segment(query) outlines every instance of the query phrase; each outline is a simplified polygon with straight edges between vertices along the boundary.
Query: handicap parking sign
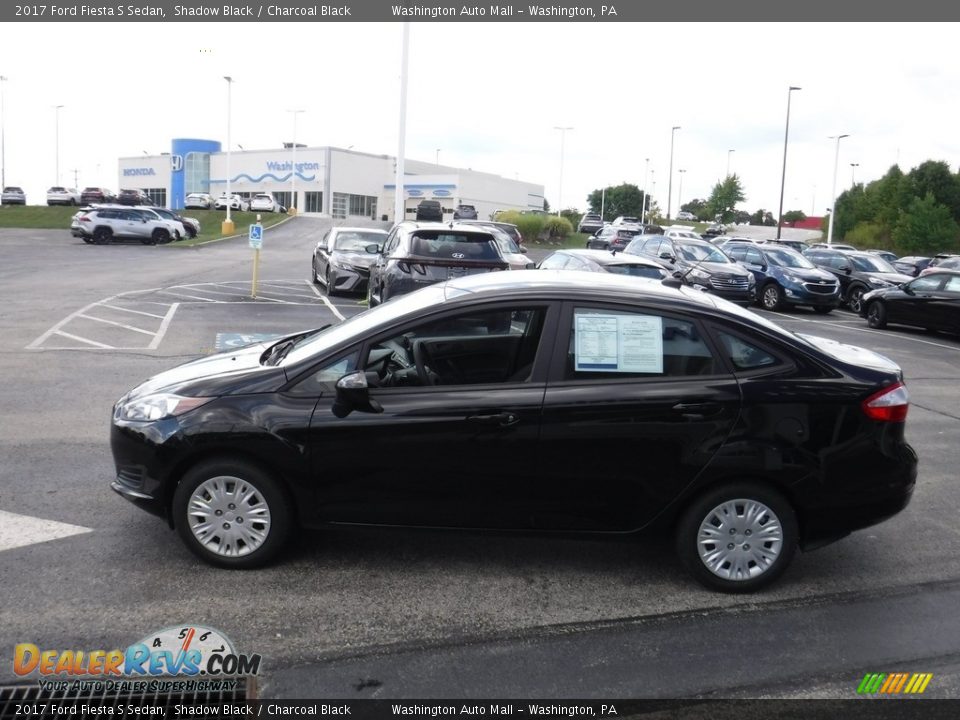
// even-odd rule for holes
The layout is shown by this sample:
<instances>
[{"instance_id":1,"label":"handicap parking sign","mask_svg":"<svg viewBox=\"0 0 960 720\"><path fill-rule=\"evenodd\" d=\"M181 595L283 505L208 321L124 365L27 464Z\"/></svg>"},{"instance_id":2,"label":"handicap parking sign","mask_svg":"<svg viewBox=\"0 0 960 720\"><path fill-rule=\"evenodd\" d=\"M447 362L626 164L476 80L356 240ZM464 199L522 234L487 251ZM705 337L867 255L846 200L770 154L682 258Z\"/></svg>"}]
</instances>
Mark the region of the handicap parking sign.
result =
<instances>
[{"instance_id":1,"label":"handicap parking sign","mask_svg":"<svg viewBox=\"0 0 960 720\"><path fill-rule=\"evenodd\" d=\"M263 236L263 226L259 223L249 225L249 243L251 248L258 250L262 248Z\"/></svg>"}]
</instances>

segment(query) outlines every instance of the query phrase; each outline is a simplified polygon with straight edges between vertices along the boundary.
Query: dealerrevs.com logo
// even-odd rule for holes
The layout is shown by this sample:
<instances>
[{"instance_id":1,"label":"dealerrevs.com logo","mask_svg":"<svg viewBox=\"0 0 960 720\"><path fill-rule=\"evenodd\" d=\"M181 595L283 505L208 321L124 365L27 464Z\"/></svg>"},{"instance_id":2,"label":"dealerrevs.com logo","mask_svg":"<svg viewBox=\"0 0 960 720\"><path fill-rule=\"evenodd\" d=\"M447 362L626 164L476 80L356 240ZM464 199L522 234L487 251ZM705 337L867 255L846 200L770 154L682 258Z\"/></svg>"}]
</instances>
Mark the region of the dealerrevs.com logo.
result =
<instances>
[{"instance_id":1,"label":"dealerrevs.com logo","mask_svg":"<svg viewBox=\"0 0 960 720\"><path fill-rule=\"evenodd\" d=\"M13 666L16 675L25 676L36 673L47 680L53 676L65 676L71 679L91 679L115 677L162 676L184 676L192 678L201 676L257 675L262 655L237 653L231 641L217 630L199 625L166 628L122 649L105 650L43 649L32 643L20 643L15 646Z\"/></svg>"}]
</instances>

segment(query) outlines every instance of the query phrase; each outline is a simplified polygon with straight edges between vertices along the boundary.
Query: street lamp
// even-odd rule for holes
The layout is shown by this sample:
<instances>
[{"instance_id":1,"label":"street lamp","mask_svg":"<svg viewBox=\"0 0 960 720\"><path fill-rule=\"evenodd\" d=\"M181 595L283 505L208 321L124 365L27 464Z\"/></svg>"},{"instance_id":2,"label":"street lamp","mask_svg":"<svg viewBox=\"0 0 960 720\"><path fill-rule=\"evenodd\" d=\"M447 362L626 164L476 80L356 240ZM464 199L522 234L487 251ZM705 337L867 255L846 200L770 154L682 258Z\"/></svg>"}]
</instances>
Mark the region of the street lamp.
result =
<instances>
[{"instance_id":1,"label":"street lamp","mask_svg":"<svg viewBox=\"0 0 960 720\"><path fill-rule=\"evenodd\" d=\"M227 151L226 174L226 218L222 224L222 234L231 236L234 232L235 226L231 218L232 195L231 190L231 132L232 98L232 86L233 80L231 76L223 76L227 83Z\"/></svg>"},{"instance_id":2,"label":"street lamp","mask_svg":"<svg viewBox=\"0 0 960 720\"><path fill-rule=\"evenodd\" d=\"M835 159L833 177L833 183L831 196L833 204L830 214L828 226L828 232L827 243L828 247L832 245L832 241L836 203L836 187L840 140L849 136L849 134L843 134L836 136L832 136L828 139L836 139Z\"/></svg>"},{"instance_id":3,"label":"street lamp","mask_svg":"<svg viewBox=\"0 0 960 720\"><path fill-rule=\"evenodd\" d=\"M855 179L855 168L859 167L859 163L850 163L851 169L851 183L854 188L856 184Z\"/></svg>"},{"instance_id":4,"label":"street lamp","mask_svg":"<svg viewBox=\"0 0 960 720\"><path fill-rule=\"evenodd\" d=\"M646 224L647 220L648 194L647 196L647 184L649 169L649 158L645 158L645 173L644 177L643 200L641 218L642 224Z\"/></svg>"},{"instance_id":5,"label":"street lamp","mask_svg":"<svg viewBox=\"0 0 960 720\"><path fill-rule=\"evenodd\" d=\"M680 174L680 178L678 194L678 208L682 208L682 192L683 178L686 171L685 169L679 169L678 172Z\"/></svg>"},{"instance_id":6,"label":"street lamp","mask_svg":"<svg viewBox=\"0 0 960 720\"><path fill-rule=\"evenodd\" d=\"M554 126L554 129L561 131L561 143L560 166L557 211L557 216L560 216L562 207L562 190L565 148L565 137L566 131L575 129L569 126L562 127L558 126Z\"/></svg>"},{"instance_id":7,"label":"street lamp","mask_svg":"<svg viewBox=\"0 0 960 720\"><path fill-rule=\"evenodd\" d=\"M679 126L673 126L671 130L671 140L668 185L668 195L667 220L671 220L672 183L672 174L674 150L674 143L675 131L682 128Z\"/></svg>"},{"instance_id":8,"label":"street lamp","mask_svg":"<svg viewBox=\"0 0 960 720\"><path fill-rule=\"evenodd\" d=\"M734 150L736 149L728 149L727 166L726 173L726 177L730 177L730 164L731 154L736 151Z\"/></svg>"},{"instance_id":9,"label":"street lamp","mask_svg":"<svg viewBox=\"0 0 960 720\"><path fill-rule=\"evenodd\" d=\"M4 94L4 87L8 78L4 76L0 76L0 188L6 187L5 174L5 117Z\"/></svg>"},{"instance_id":10,"label":"street lamp","mask_svg":"<svg viewBox=\"0 0 960 720\"><path fill-rule=\"evenodd\" d=\"M803 89L795 86L790 86L788 90L788 97L785 132L784 149L782 172L780 200L777 225L777 239L781 239L781 232L783 209L783 203L785 184L785 177L788 139L789 131L790 108L792 91Z\"/></svg>"},{"instance_id":11,"label":"street lamp","mask_svg":"<svg viewBox=\"0 0 960 720\"><path fill-rule=\"evenodd\" d=\"M403 22L402 27L399 113L398 148L394 171L395 177L394 222L399 223L405 219L405 208L406 202L404 181L405 165L405 149L408 77L410 22Z\"/></svg>"},{"instance_id":12,"label":"street lamp","mask_svg":"<svg viewBox=\"0 0 960 720\"><path fill-rule=\"evenodd\" d=\"M288 214L293 215L297 214L296 177L297 172L296 165L296 155L297 143L296 139L297 115L306 111L302 109L286 110L293 115L293 140L291 144L292 148L291 196L291 201L288 210Z\"/></svg>"},{"instance_id":13,"label":"street lamp","mask_svg":"<svg viewBox=\"0 0 960 720\"><path fill-rule=\"evenodd\" d=\"M55 169L55 181L56 185L60 185L59 170L59 110L65 106L63 105L57 105L55 108Z\"/></svg>"}]
</instances>

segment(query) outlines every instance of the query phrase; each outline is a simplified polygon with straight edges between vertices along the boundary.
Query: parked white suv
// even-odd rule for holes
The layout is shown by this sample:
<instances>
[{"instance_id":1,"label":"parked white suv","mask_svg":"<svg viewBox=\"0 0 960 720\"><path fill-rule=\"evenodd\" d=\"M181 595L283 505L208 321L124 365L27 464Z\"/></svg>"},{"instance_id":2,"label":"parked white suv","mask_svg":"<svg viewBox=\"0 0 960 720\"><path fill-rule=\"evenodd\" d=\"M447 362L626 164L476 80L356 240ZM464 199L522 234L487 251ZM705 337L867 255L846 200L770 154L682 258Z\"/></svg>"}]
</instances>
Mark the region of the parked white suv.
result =
<instances>
[{"instance_id":1,"label":"parked white suv","mask_svg":"<svg viewBox=\"0 0 960 720\"><path fill-rule=\"evenodd\" d=\"M79 191L74 188L68 188L60 186L55 186L48 189L47 194L47 206L60 205L71 205L75 206L81 204L81 195Z\"/></svg>"},{"instance_id":2,"label":"parked white suv","mask_svg":"<svg viewBox=\"0 0 960 720\"><path fill-rule=\"evenodd\" d=\"M249 204L249 210L255 212L281 212L281 205L277 202L273 196L267 193L259 193L252 198Z\"/></svg>"},{"instance_id":3,"label":"parked white suv","mask_svg":"<svg viewBox=\"0 0 960 720\"><path fill-rule=\"evenodd\" d=\"M80 237L89 244L109 244L115 239L138 239L144 244L166 243L176 238L179 231L181 238L185 232L181 223L162 218L154 212L146 209L119 206L113 207L100 206L83 209L74 216L71 231L74 236Z\"/></svg>"},{"instance_id":4,"label":"parked white suv","mask_svg":"<svg viewBox=\"0 0 960 720\"><path fill-rule=\"evenodd\" d=\"M233 194L229 197L224 193L217 198L215 205L215 209L220 210L225 210L229 204L232 210L247 211L249 206L246 200L237 194Z\"/></svg>"},{"instance_id":5,"label":"parked white suv","mask_svg":"<svg viewBox=\"0 0 960 720\"><path fill-rule=\"evenodd\" d=\"M186 196L184 206L185 209L203 209L208 210L212 208L214 204L213 198L208 193L191 193Z\"/></svg>"}]
</instances>

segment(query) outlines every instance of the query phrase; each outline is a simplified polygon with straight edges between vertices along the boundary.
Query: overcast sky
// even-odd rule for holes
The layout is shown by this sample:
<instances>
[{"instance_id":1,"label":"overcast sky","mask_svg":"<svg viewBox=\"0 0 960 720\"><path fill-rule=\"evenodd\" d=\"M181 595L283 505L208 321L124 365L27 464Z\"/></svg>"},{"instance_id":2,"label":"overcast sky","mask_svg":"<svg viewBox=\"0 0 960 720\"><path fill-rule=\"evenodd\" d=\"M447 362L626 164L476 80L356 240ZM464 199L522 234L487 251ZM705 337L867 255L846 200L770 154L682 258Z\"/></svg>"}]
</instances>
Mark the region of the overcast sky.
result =
<instances>
[{"instance_id":1,"label":"overcast sky","mask_svg":"<svg viewBox=\"0 0 960 720\"><path fill-rule=\"evenodd\" d=\"M835 143L827 136L850 133L840 144L838 192L850 186L853 162L858 182L875 180L896 162L906 171L927 159L946 160L955 172L960 158L960 103L955 24L746 24L412 23L406 157L439 162L544 184L551 206L559 204L561 134L553 126L567 126L561 205L584 209L591 189L628 181L643 187L647 157L651 195L666 208L671 129L676 124L672 208L695 197L706 198L728 167L741 178L747 199L740 207L776 211L779 197L788 86L803 87L793 94L784 209L821 215L831 203ZM248 150L278 147L293 136L290 109L299 109L297 140L312 146L331 145L393 155L397 147L402 23L195 23L65 23L7 25L0 48L0 72L3 76L6 184L23 186L31 203L43 202L55 175L56 104L60 109L60 184L72 185L76 168L79 184L117 188L117 157L167 152L174 136L226 140L227 90L224 74L234 77L232 141Z\"/></svg>"}]
</instances>

